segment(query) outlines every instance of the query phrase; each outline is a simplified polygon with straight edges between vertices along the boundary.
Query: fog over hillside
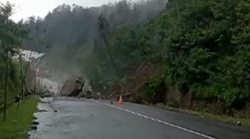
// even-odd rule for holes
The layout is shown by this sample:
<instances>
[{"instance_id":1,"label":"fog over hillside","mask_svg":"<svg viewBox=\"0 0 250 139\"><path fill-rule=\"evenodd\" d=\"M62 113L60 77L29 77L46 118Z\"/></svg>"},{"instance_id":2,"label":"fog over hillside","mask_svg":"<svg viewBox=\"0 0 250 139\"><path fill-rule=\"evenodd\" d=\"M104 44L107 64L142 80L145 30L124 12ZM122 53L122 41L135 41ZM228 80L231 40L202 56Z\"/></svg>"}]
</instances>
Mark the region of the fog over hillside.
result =
<instances>
[{"instance_id":1,"label":"fog over hillside","mask_svg":"<svg viewBox=\"0 0 250 139\"><path fill-rule=\"evenodd\" d=\"M60 81L65 79L73 75L80 75L86 77L90 76L86 72L89 62L95 59L92 55L98 56L93 53L94 49L102 44L96 44L101 41L98 34L98 15L103 14L109 20L110 26L110 31L124 24L129 24L135 26L140 26L147 22L158 14L165 7L167 0L162 0L136 1L127 1L123 0L115 3L108 3L108 1L101 1L95 4L102 4L106 2L106 4L98 7L93 7L85 8L79 5L72 5L66 1L67 4L60 5L47 14L44 18L30 17L26 20L19 21L26 24L31 33L31 37L36 39L33 41L27 41L24 45L25 49L33 50L45 53L47 54L42 59L40 66L45 67L54 73L53 79ZM84 6L84 3L80 4ZM107 51L103 51L105 54Z\"/></svg>"}]
</instances>

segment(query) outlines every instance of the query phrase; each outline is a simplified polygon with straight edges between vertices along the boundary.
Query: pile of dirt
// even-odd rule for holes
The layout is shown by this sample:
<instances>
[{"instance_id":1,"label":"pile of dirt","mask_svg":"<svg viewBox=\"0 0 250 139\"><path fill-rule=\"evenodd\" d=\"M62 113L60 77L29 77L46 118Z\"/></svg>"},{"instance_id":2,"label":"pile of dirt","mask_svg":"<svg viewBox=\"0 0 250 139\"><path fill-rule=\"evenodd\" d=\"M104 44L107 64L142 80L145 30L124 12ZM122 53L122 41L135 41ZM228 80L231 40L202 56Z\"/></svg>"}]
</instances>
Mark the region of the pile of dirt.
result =
<instances>
[{"instance_id":1,"label":"pile of dirt","mask_svg":"<svg viewBox=\"0 0 250 139\"><path fill-rule=\"evenodd\" d=\"M135 96L139 95L137 90L143 82L151 79L161 68L161 66L159 65L154 65L148 62L144 62L146 61L143 62L131 69L131 70L128 74L128 78L124 81L122 81L119 83L113 86L113 93L111 97L110 95L110 99L114 99L118 98L119 95L122 95L125 101L129 101L130 98Z\"/></svg>"}]
</instances>

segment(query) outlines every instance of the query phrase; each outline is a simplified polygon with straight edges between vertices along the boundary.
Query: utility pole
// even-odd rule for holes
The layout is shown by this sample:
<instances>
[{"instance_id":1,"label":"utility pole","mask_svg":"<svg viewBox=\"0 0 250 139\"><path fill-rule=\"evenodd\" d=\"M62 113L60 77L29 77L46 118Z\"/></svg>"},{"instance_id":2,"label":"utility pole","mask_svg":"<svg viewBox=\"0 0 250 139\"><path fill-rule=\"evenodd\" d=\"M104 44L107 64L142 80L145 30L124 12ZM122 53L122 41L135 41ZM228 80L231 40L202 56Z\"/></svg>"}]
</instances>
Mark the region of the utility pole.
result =
<instances>
[{"instance_id":1,"label":"utility pole","mask_svg":"<svg viewBox=\"0 0 250 139\"><path fill-rule=\"evenodd\" d=\"M98 19L98 26L99 32L104 41L106 45L107 50L112 64L115 70L119 80L120 76L120 75L117 67L112 56L111 52L109 48L109 44L107 40L106 33L107 33L109 29L109 25L108 20L102 15L104 14L101 14Z\"/></svg>"}]
</instances>

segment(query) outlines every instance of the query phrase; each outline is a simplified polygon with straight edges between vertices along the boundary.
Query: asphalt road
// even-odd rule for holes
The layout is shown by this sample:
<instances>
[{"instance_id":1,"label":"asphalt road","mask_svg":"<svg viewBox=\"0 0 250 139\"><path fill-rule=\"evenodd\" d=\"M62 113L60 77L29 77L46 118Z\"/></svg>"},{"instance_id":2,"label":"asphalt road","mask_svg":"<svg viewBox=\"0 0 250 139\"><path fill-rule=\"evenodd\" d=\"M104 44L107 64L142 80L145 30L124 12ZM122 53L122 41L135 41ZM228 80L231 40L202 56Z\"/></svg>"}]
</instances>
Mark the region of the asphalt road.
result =
<instances>
[{"instance_id":1,"label":"asphalt road","mask_svg":"<svg viewBox=\"0 0 250 139\"><path fill-rule=\"evenodd\" d=\"M198 117L173 111L169 111L157 108L146 106L129 103L124 103L122 106L115 103L112 105L109 101L99 100L91 100L59 97L55 99L46 99L41 103L39 105L39 112L35 114L37 116L40 123L37 130L30 132L30 139L154 139L229 139L250 139L250 130L242 127L233 125L205 119Z\"/></svg>"}]
</instances>

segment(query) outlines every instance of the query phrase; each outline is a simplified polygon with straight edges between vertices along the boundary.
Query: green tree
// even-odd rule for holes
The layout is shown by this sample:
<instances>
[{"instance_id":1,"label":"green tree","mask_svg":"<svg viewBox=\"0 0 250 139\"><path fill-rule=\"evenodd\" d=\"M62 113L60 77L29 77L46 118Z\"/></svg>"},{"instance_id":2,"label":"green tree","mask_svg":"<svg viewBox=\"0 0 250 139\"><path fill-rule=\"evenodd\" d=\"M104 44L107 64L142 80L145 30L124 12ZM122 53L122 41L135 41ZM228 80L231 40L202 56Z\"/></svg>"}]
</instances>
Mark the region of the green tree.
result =
<instances>
[{"instance_id":1,"label":"green tree","mask_svg":"<svg viewBox=\"0 0 250 139\"><path fill-rule=\"evenodd\" d=\"M248 80L249 71L247 67L249 64L248 51L249 47L248 42L248 34L245 33L249 26L248 13L248 6L244 3L250 3L246 0L236 1L237 0L227 1L217 0L219 1L191 0L184 2L179 0L175 1L169 1L166 9L146 26L146 30L144 34L145 38L151 38L149 41L142 38L141 52L150 60L156 53L160 49L163 55L159 55L167 69L165 73L163 73L168 83L172 82L178 86L181 91L182 86L188 86L187 92L189 92L195 99L215 101L220 100L226 102L228 106L238 106L239 104L243 104L249 101L249 78ZM152 36L159 36L161 37L153 44Z\"/></svg>"},{"instance_id":2,"label":"green tree","mask_svg":"<svg viewBox=\"0 0 250 139\"><path fill-rule=\"evenodd\" d=\"M13 6L8 1L6 4L2 4L0 8L0 47L1 51L0 56L1 54L1 60L4 64L4 69L2 69L4 72L4 89L3 93L4 99L4 111L3 120L7 119L6 118L7 102L7 93L9 90L9 86L10 88L9 82L12 81L16 80L20 77L16 77L15 72L16 72L13 66L13 64L12 57L17 54L18 54L18 49L22 44L23 39L27 37L27 31L23 28L21 24L17 24L15 23L11 20L9 18L12 14L12 10ZM9 76L10 78L11 76L10 81L9 80Z\"/></svg>"}]
</instances>

